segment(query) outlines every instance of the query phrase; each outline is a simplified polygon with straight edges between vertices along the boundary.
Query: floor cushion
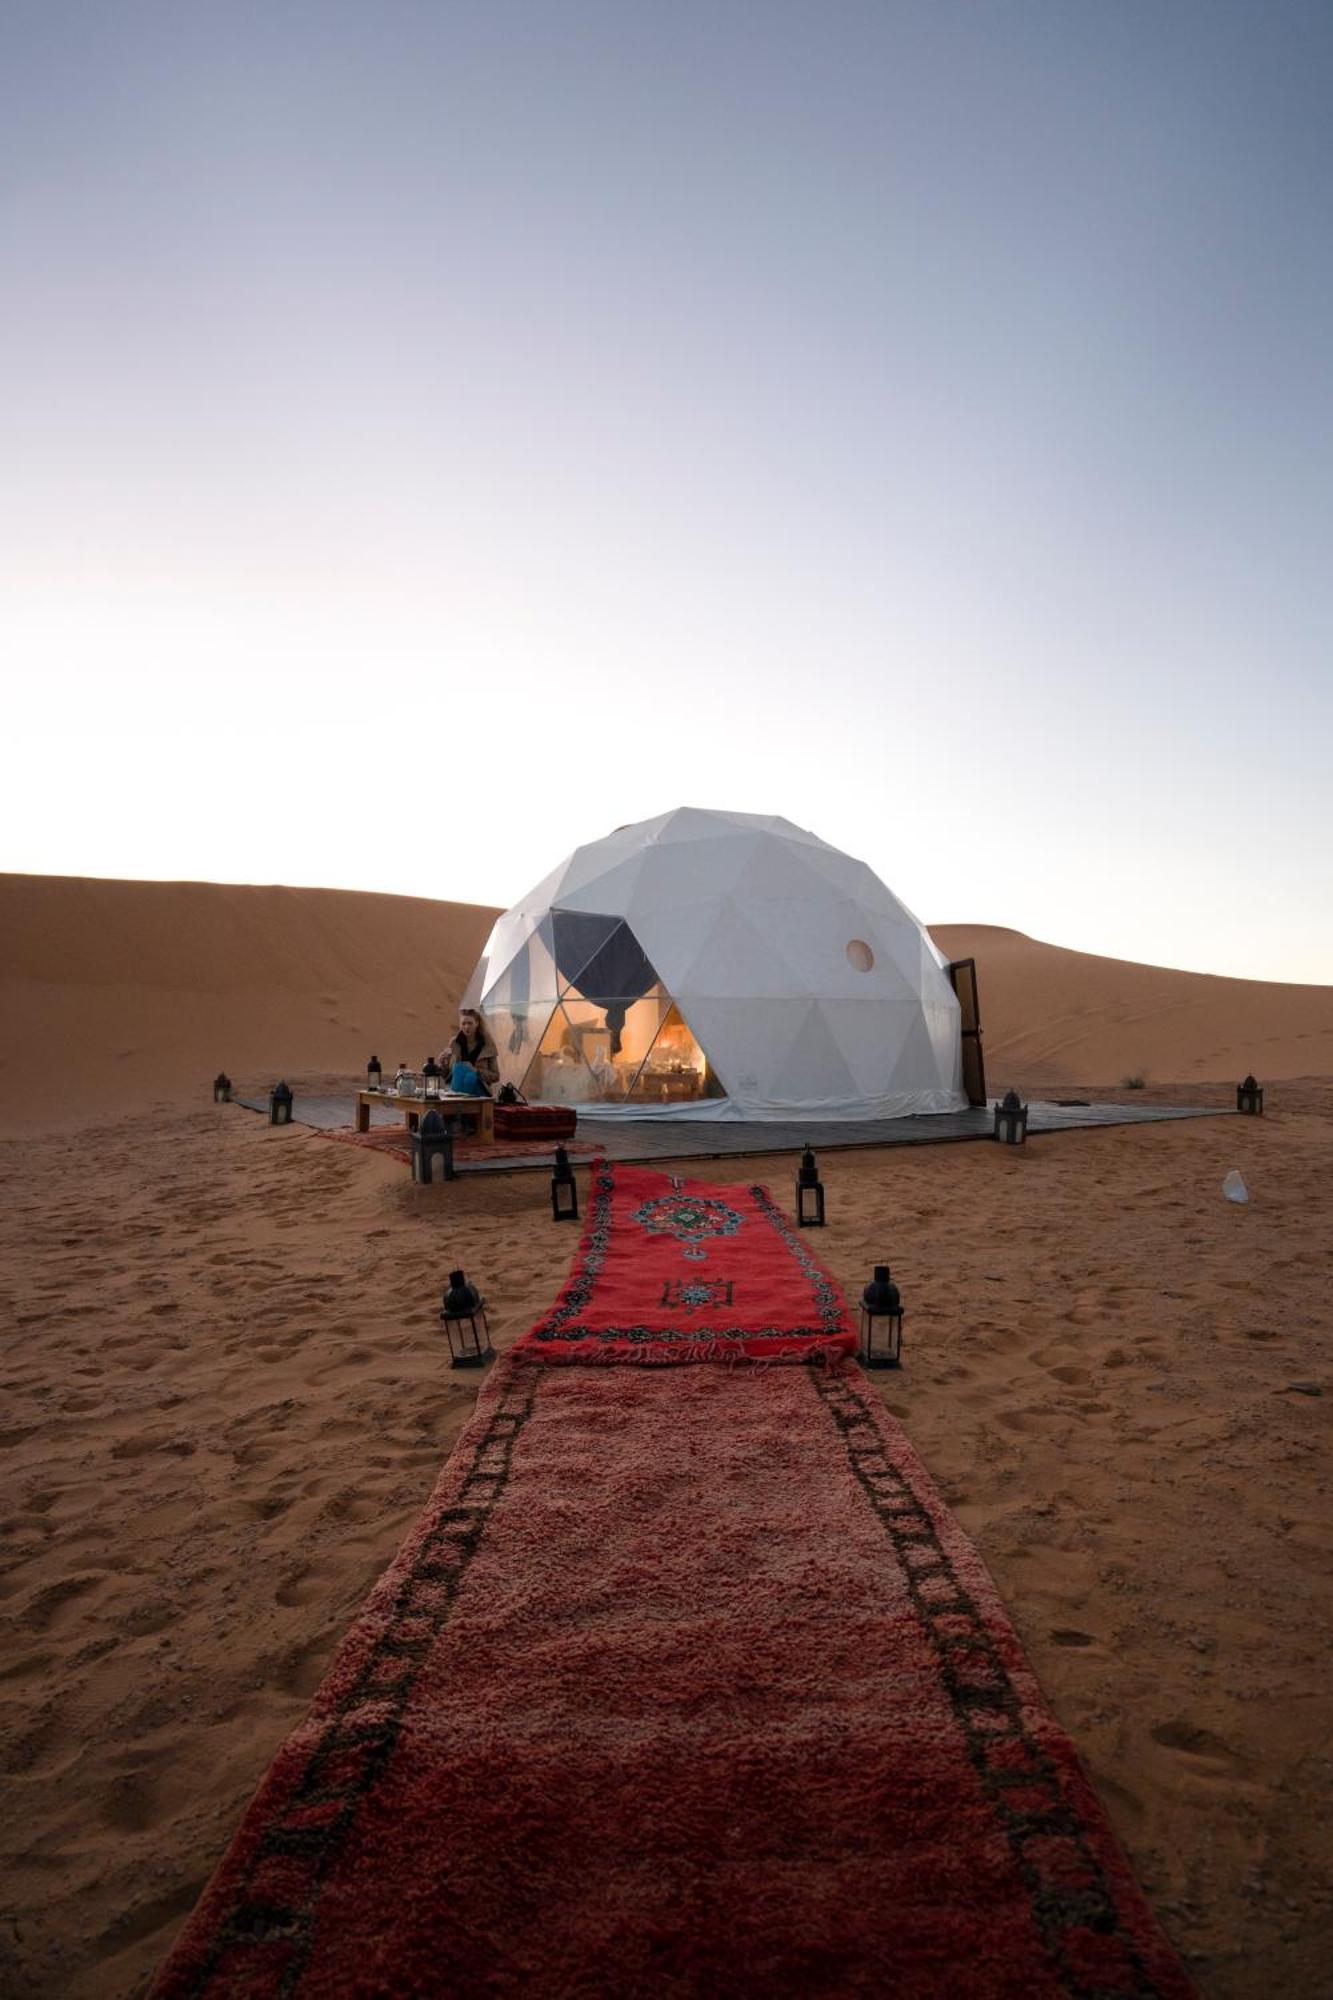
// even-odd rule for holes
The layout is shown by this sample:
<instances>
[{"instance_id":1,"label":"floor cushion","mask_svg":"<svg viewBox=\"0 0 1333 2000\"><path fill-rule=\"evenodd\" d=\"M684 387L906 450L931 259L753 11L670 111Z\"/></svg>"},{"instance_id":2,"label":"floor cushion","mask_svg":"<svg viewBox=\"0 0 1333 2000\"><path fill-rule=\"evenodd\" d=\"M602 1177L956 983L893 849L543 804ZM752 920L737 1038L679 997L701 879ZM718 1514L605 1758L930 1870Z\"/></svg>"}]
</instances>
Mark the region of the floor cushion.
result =
<instances>
[{"instance_id":1,"label":"floor cushion","mask_svg":"<svg viewBox=\"0 0 1333 2000\"><path fill-rule=\"evenodd\" d=\"M504 1105L496 1103L494 1114L494 1126L496 1139L535 1139L553 1144L573 1136L577 1123L577 1114L573 1107L554 1105Z\"/></svg>"}]
</instances>

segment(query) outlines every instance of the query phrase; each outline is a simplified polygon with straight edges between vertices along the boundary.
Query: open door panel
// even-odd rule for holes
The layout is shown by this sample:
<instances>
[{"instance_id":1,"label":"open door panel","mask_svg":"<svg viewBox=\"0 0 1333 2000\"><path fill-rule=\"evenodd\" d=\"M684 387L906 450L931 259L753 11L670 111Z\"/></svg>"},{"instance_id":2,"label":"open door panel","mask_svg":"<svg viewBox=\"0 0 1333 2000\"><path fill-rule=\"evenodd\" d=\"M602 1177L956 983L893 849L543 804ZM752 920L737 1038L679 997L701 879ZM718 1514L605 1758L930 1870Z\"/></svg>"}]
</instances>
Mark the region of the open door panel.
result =
<instances>
[{"instance_id":1,"label":"open door panel","mask_svg":"<svg viewBox=\"0 0 1333 2000\"><path fill-rule=\"evenodd\" d=\"M961 1009L962 1065L963 1087L971 1105L985 1107L987 1098L975 958L968 958L948 964L947 970Z\"/></svg>"}]
</instances>

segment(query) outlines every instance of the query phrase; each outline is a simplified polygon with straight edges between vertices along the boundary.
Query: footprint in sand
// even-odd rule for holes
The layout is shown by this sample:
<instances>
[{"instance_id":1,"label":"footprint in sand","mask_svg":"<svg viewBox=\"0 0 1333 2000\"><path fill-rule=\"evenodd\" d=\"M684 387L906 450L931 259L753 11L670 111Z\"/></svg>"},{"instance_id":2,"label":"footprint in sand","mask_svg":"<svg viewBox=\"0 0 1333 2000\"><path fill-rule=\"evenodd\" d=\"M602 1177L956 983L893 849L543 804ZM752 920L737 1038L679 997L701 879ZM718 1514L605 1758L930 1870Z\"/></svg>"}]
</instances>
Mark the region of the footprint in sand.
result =
<instances>
[{"instance_id":1,"label":"footprint in sand","mask_svg":"<svg viewBox=\"0 0 1333 2000\"><path fill-rule=\"evenodd\" d=\"M297 1607L303 1605L319 1594L317 1581L311 1568L307 1566L296 1569L280 1582L275 1591L275 1602L285 1607Z\"/></svg>"},{"instance_id":2,"label":"footprint in sand","mask_svg":"<svg viewBox=\"0 0 1333 2000\"><path fill-rule=\"evenodd\" d=\"M136 1908L118 1913L99 1939L98 1944L103 1953L112 1950L119 1952L172 1926L195 1905L207 1879L206 1875L193 1876L169 1893L154 1896Z\"/></svg>"},{"instance_id":3,"label":"footprint in sand","mask_svg":"<svg viewBox=\"0 0 1333 2000\"><path fill-rule=\"evenodd\" d=\"M106 1824L115 1830L127 1832L143 1832L154 1823L156 1817L154 1785L143 1771L127 1771L117 1775L108 1787L103 1798L102 1815Z\"/></svg>"},{"instance_id":4,"label":"footprint in sand","mask_svg":"<svg viewBox=\"0 0 1333 2000\"><path fill-rule=\"evenodd\" d=\"M305 1697L313 1694L323 1678L336 1634L331 1627L314 1638L291 1649L280 1658L272 1677L275 1685L283 1691Z\"/></svg>"},{"instance_id":5,"label":"footprint in sand","mask_svg":"<svg viewBox=\"0 0 1333 2000\"><path fill-rule=\"evenodd\" d=\"M1229 1747L1211 1732L1182 1720L1157 1725L1150 1733L1153 1741L1178 1755L1184 1766L1200 1776L1235 1776L1242 1770L1242 1761Z\"/></svg>"},{"instance_id":6,"label":"footprint in sand","mask_svg":"<svg viewBox=\"0 0 1333 2000\"><path fill-rule=\"evenodd\" d=\"M69 1577L40 1591L27 1608L21 1621L31 1630L44 1631L53 1624L67 1607L72 1607L76 1600L104 1584L107 1577L102 1573Z\"/></svg>"}]
</instances>

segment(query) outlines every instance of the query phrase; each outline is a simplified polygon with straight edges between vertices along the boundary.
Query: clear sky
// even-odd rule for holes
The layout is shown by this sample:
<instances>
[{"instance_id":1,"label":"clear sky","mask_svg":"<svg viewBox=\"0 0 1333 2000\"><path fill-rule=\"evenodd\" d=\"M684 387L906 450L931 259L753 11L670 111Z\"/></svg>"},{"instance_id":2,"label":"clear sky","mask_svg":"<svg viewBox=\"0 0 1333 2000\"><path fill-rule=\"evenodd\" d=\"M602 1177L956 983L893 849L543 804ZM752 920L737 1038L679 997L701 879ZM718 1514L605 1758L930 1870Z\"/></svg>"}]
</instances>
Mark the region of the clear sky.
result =
<instances>
[{"instance_id":1,"label":"clear sky","mask_svg":"<svg viewBox=\"0 0 1333 2000\"><path fill-rule=\"evenodd\" d=\"M1007 923L1067 946L1206 970L1333 983L1333 13L1327 0L920 0L433 0L5 1L0 10L0 640L5 687L0 867L35 872L297 882L510 903L575 843L678 803L782 813L863 858L926 920Z\"/></svg>"}]
</instances>

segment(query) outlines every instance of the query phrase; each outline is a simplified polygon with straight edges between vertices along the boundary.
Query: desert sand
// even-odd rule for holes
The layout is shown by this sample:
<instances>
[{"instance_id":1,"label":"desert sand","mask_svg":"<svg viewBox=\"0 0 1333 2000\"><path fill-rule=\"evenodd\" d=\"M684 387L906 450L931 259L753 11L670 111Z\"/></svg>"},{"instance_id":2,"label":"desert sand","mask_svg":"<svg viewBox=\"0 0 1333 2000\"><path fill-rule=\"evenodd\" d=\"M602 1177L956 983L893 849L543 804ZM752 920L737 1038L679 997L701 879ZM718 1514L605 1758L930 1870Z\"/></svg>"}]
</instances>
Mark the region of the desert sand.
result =
<instances>
[{"instance_id":1,"label":"desert sand","mask_svg":"<svg viewBox=\"0 0 1333 2000\"><path fill-rule=\"evenodd\" d=\"M350 1616L427 1495L476 1391L443 1363L436 1311L445 1272L460 1261L486 1292L499 1345L514 1340L559 1286L574 1234L550 1224L542 1180L522 1173L414 1190L399 1162L206 1101L218 1065L246 1084L361 1069L372 1047L388 1062L436 1044L493 912L323 891L3 880L3 1350L0 1355L1 1992L115 1997L142 1992L281 1737L298 1718ZM1252 1067L1268 1088L1266 1116L1062 1134L1013 1152L980 1144L824 1155L830 1218L818 1250L849 1289L889 1257L907 1305L907 1366L883 1390L981 1551L1162 1919L1208 1996L1333 1991L1333 1690L1332 1374L1326 1302L1333 1060L1333 993L1120 965L977 926L937 932L950 954L977 956L991 1082L1102 1096L1142 1074L1149 1100L1228 1104L1234 1079ZM701 1166L790 1194L793 1160ZM1253 1193L1243 1208L1220 1196L1232 1165Z\"/></svg>"}]
</instances>

